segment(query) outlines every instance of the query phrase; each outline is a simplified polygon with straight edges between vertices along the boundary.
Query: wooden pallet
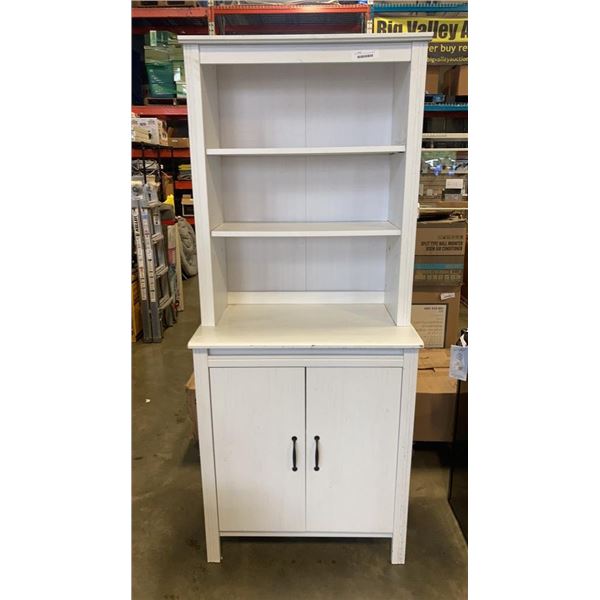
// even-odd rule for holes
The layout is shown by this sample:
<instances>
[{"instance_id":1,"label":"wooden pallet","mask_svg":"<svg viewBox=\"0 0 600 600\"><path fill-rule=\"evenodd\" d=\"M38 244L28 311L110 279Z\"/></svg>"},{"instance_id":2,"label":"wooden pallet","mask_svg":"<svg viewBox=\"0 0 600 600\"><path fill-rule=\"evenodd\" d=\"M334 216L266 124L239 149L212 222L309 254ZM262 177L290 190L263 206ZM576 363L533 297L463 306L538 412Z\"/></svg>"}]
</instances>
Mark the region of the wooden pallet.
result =
<instances>
[{"instance_id":1,"label":"wooden pallet","mask_svg":"<svg viewBox=\"0 0 600 600\"><path fill-rule=\"evenodd\" d=\"M146 8L167 7L171 8L184 7L195 7L202 4L196 0L132 0L132 6L136 8Z\"/></svg>"},{"instance_id":2,"label":"wooden pallet","mask_svg":"<svg viewBox=\"0 0 600 600\"><path fill-rule=\"evenodd\" d=\"M169 98L162 98L144 97L144 105L171 105L175 106L180 105L187 105L187 98L175 98L177 97Z\"/></svg>"}]
</instances>

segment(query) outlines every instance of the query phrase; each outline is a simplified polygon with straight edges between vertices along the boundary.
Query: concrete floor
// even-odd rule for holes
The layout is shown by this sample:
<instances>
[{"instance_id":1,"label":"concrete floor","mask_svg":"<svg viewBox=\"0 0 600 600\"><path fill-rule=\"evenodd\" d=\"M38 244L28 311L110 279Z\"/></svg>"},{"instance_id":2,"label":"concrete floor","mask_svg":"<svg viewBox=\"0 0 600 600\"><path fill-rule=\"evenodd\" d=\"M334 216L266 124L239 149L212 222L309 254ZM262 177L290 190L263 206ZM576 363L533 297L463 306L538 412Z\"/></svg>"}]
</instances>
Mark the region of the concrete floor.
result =
<instances>
[{"instance_id":1,"label":"concrete floor","mask_svg":"<svg viewBox=\"0 0 600 600\"><path fill-rule=\"evenodd\" d=\"M448 473L439 454L431 449L414 451L408 526L407 561L403 567L390 565L390 540L301 539L223 539L221 564L206 563L198 448L191 440L183 387L192 371L192 356L186 345L198 323L197 277L184 283L186 310L179 314L179 323L167 330L162 344L133 344L133 507L132 512L133 600L258 600L285 599L388 600L396 598L407 600L464 600L467 596L467 552L466 545L446 500Z\"/></svg>"}]
</instances>

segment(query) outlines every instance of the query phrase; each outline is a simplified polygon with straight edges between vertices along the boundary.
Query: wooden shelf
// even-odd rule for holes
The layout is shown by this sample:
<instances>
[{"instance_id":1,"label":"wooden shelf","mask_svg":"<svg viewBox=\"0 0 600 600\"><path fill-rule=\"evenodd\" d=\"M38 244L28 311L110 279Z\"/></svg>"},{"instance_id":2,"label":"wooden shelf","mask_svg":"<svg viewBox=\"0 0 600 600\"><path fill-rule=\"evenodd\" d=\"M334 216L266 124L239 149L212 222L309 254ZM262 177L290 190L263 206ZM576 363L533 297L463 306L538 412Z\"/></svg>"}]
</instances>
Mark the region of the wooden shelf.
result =
<instances>
[{"instance_id":1,"label":"wooden shelf","mask_svg":"<svg viewBox=\"0 0 600 600\"><path fill-rule=\"evenodd\" d=\"M401 153L405 152L405 145L387 145L383 146L347 146L325 147L295 147L247 148L206 148L206 155L225 156L242 156L246 155L250 156L271 155L283 156L288 155L331 155L354 154L388 154Z\"/></svg>"},{"instance_id":2,"label":"wooden shelf","mask_svg":"<svg viewBox=\"0 0 600 600\"><path fill-rule=\"evenodd\" d=\"M401 236L401 230L389 222L368 221L364 222L230 222L224 223L212 230L211 235L215 237L298 237L363 237L386 236Z\"/></svg>"},{"instance_id":3,"label":"wooden shelf","mask_svg":"<svg viewBox=\"0 0 600 600\"><path fill-rule=\"evenodd\" d=\"M249 348L253 347L296 348L394 348L422 348L422 341L412 326L396 326L383 304L241 304L228 306L216 326L206 327L200 326L188 344L188 348Z\"/></svg>"}]
</instances>

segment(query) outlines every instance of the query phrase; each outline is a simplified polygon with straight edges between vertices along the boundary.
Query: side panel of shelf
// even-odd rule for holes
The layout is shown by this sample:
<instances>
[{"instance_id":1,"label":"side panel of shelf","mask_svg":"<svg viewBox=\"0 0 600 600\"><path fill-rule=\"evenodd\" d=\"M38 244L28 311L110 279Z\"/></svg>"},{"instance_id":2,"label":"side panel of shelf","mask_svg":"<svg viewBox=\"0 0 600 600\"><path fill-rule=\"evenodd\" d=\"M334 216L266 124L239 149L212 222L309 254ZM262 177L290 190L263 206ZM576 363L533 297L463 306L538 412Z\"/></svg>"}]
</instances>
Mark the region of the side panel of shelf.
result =
<instances>
[{"instance_id":1,"label":"side panel of shelf","mask_svg":"<svg viewBox=\"0 0 600 600\"><path fill-rule=\"evenodd\" d=\"M405 142L407 134L407 120L410 101L410 84L412 65L412 61L410 67L406 65L395 65L393 84L394 89L392 109L393 118L391 132L392 141L401 139ZM402 249L401 240L395 240L389 239L387 244L386 263L385 304L392 318L397 322L399 298L400 272L400 264ZM390 163L388 220L398 227L402 228L402 214L404 203L405 177L406 154L399 156L390 156Z\"/></svg>"},{"instance_id":2,"label":"side panel of shelf","mask_svg":"<svg viewBox=\"0 0 600 600\"><path fill-rule=\"evenodd\" d=\"M213 245L210 234L211 225L216 226L222 222L218 207L208 205L211 192L218 184L214 173L209 177L205 152L205 145L219 143L213 124L217 122L209 112L216 109L216 86L210 82L211 69L201 71L199 48L194 45L185 45L184 50L184 58L188 84L188 94L194 101L190 103L188 111L190 143L190 154L192 166L192 177L194 193L194 213L198 221L196 227L196 237L201 313L201 322L205 325L215 325L226 306L227 289L223 286L226 279L226 264L223 244ZM213 254L213 247L217 250Z\"/></svg>"},{"instance_id":3,"label":"side panel of shelf","mask_svg":"<svg viewBox=\"0 0 600 600\"><path fill-rule=\"evenodd\" d=\"M407 116L405 122L407 127L405 138L406 152L404 160L403 190L401 204L390 199L390 206L396 210L401 206L401 222L396 221L397 217L391 207L389 220L402 229L402 235L399 241L400 249L398 264L399 270L396 302L385 303L394 321L399 325L410 325L417 218L418 214L418 190L420 174L424 96L428 42L413 42L412 47L412 56L408 89L408 99Z\"/></svg>"}]
</instances>

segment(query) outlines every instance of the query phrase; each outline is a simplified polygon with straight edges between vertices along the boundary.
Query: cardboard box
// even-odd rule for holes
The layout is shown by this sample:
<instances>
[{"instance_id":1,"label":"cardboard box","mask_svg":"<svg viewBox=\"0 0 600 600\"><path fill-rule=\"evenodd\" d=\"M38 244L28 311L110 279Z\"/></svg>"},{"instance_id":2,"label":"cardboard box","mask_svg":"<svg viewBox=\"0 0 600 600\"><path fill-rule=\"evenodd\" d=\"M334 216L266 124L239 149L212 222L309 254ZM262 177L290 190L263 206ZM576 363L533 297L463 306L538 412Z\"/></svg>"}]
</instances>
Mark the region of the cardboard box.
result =
<instances>
[{"instance_id":1,"label":"cardboard box","mask_svg":"<svg viewBox=\"0 0 600 600\"><path fill-rule=\"evenodd\" d=\"M174 137L170 137L169 140L169 144L171 147L178 148L189 148L189 138L185 137L179 137L181 138Z\"/></svg>"},{"instance_id":2,"label":"cardboard box","mask_svg":"<svg viewBox=\"0 0 600 600\"><path fill-rule=\"evenodd\" d=\"M432 66L428 65L427 68L426 75L425 94L434 94L440 92L440 67Z\"/></svg>"},{"instance_id":3,"label":"cardboard box","mask_svg":"<svg viewBox=\"0 0 600 600\"><path fill-rule=\"evenodd\" d=\"M197 442L198 438L198 428L196 407L195 384L194 374L192 373L185 386L186 400L186 404L188 412L188 416L191 426L192 432L192 436Z\"/></svg>"},{"instance_id":4,"label":"cardboard box","mask_svg":"<svg viewBox=\"0 0 600 600\"><path fill-rule=\"evenodd\" d=\"M181 204L182 216L194 216L194 210L193 199L191 195L187 194L183 194L182 197Z\"/></svg>"},{"instance_id":5,"label":"cardboard box","mask_svg":"<svg viewBox=\"0 0 600 600\"><path fill-rule=\"evenodd\" d=\"M169 146L176 148L189 148L189 137L185 137L180 133L184 133L184 130L180 128L176 129L170 126L168 129Z\"/></svg>"},{"instance_id":6,"label":"cardboard box","mask_svg":"<svg viewBox=\"0 0 600 600\"><path fill-rule=\"evenodd\" d=\"M444 81L442 91L449 96L468 96L468 70L467 65L460 65L452 68L447 71L444 76Z\"/></svg>"},{"instance_id":7,"label":"cardboard box","mask_svg":"<svg viewBox=\"0 0 600 600\"><path fill-rule=\"evenodd\" d=\"M442 349L440 350L421 350L419 358L419 367L417 379L417 387L414 430L414 441L429 442L452 442L454 422L457 384L456 380L449 377L449 365L450 355L449 350Z\"/></svg>"},{"instance_id":8,"label":"cardboard box","mask_svg":"<svg viewBox=\"0 0 600 600\"><path fill-rule=\"evenodd\" d=\"M150 132L150 142L151 144L168 146L168 136L165 124L163 121L157 118L148 118L132 117L132 127L143 128Z\"/></svg>"},{"instance_id":9,"label":"cardboard box","mask_svg":"<svg viewBox=\"0 0 600 600\"><path fill-rule=\"evenodd\" d=\"M411 322L423 340L425 348L448 348L458 339L459 329L460 287L451 287L436 289L414 289L412 301Z\"/></svg>"},{"instance_id":10,"label":"cardboard box","mask_svg":"<svg viewBox=\"0 0 600 600\"><path fill-rule=\"evenodd\" d=\"M161 172L162 184L162 189L163 201L166 201L168 195L175 195L175 190L174 186L173 177L164 172Z\"/></svg>"},{"instance_id":11,"label":"cardboard box","mask_svg":"<svg viewBox=\"0 0 600 600\"><path fill-rule=\"evenodd\" d=\"M446 219L431 221L418 221L417 228L415 254L415 264L413 280L415 285L420 287L461 286L464 270L464 259L466 244L467 224L465 220L459 219Z\"/></svg>"}]
</instances>

